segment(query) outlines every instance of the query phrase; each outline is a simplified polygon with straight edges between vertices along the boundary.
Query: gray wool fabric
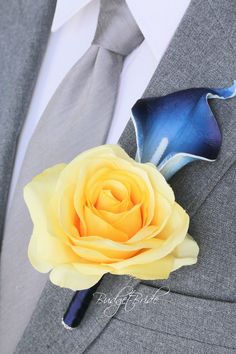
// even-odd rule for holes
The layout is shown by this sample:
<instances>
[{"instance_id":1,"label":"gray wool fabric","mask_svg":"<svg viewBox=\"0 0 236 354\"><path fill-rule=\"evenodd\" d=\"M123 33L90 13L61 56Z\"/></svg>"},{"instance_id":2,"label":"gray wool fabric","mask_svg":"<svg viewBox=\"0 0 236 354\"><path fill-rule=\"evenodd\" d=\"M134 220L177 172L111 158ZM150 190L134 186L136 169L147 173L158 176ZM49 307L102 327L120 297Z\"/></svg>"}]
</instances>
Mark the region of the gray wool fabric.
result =
<instances>
[{"instance_id":1,"label":"gray wool fabric","mask_svg":"<svg viewBox=\"0 0 236 354\"><path fill-rule=\"evenodd\" d=\"M4 354L11 353L19 340L32 314L48 276L38 274L35 278L35 271L29 264L27 253L29 238L32 232L32 226L28 212L23 199L23 188L34 176L53 165L63 162L68 162L81 152L89 148L105 143L112 117L117 94L120 75L122 69L124 58L128 54L143 41L143 36L133 19L124 0L102 0L97 29L93 43L83 57L74 65L56 91L45 110L28 146L11 206L5 222L1 261L1 291L0 308L1 312L0 341Z\"/></svg>"},{"instance_id":2,"label":"gray wool fabric","mask_svg":"<svg viewBox=\"0 0 236 354\"><path fill-rule=\"evenodd\" d=\"M45 0L36 1L33 7L31 0L1 0L0 3L0 202L0 247L1 245L3 225L10 181L13 167L17 141L26 115L41 62L46 46L50 30L56 4L56 0L49 1Z\"/></svg>"},{"instance_id":3,"label":"gray wool fabric","mask_svg":"<svg viewBox=\"0 0 236 354\"><path fill-rule=\"evenodd\" d=\"M151 295L161 287L171 290L169 295L161 296L167 290L160 290L160 300L155 304L139 304L128 313L122 305L113 318L104 316L104 305L92 302L80 327L71 332L64 329L60 324L60 316L68 305L73 292L63 289L59 289L51 284L47 284L23 337L16 349L16 353L31 353L32 349L37 353L47 353L51 354L63 352L74 353L141 353L148 352L162 354L200 354L211 353L232 354L236 351L235 266L235 198L236 194L235 175L236 99L226 101L216 101L212 103L212 108L219 123L223 134L223 142L220 155L216 163L197 162L183 169L171 180L178 202L184 206L192 217L191 221L190 232L197 241L200 247L199 261L196 265L183 268L173 273L168 281L140 282L136 279L107 275L102 282L98 290L113 299L122 288L130 286L145 295ZM236 76L235 63L235 1L217 1L193 0L190 5L169 47L154 75L146 91L145 96L163 95L178 90L197 86L218 87L230 85ZM129 153L135 153L134 130L130 122L120 141Z\"/></svg>"},{"instance_id":4,"label":"gray wool fabric","mask_svg":"<svg viewBox=\"0 0 236 354\"><path fill-rule=\"evenodd\" d=\"M72 291L59 288L48 282L45 287L29 323L15 351L16 354L107 353L209 354L232 354L236 352L236 325L235 284L236 264L235 254L236 244L235 233L236 227L235 208L236 186L235 181L236 169L236 99L224 101L216 100L211 105L219 124L224 138L218 161L214 163L198 162L186 167L170 181L175 192L177 201L188 211L191 217L190 233L196 240L200 247L199 261L196 265L182 268L172 274L168 281L147 281L143 282L124 276L106 275L97 291L104 293L112 299L125 287L130 287L141 293L142 297L151 296L157 291L157 302L138 303L130 312L122 305L113 316L105 316L106 305L97 302L94 298L79 328L69 331L62 327L61 318L72 296ZM236 8L234 0L192 0L190 5L147 89L144 96L159 96L178 90L193 87L218 87L229 86L236 77L235 53L236 47ZM131 154L135 154L134 129L130 122L120 141L121 145ZM67 143L66 148L72 148Z\"/></svg>"}]
</instances>

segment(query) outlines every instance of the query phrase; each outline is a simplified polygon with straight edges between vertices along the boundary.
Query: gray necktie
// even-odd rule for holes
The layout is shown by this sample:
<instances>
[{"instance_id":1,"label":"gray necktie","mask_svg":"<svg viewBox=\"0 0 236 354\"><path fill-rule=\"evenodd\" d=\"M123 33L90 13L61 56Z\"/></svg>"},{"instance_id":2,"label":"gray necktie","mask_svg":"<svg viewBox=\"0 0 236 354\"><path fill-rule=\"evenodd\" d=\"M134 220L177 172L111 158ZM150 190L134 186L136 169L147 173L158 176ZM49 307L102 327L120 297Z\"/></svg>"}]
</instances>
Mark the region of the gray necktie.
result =
<instances>
[{"instance_id":1,"label":"gray necktie","mask_svg":"<svg viewBox=\"0 0 236 354\"><path fill-rule=\"evenodd\" d=\"M22 191L25 184L35 175L52 165L62 162L68 162L83 150L105 143L107 134L112 117L124 58L143 41L143 36L132 17L124 0L102 0L97 29L93 43L87 52L75 65L67 75L49 103L43 115L29 144L23 164L10 211L6 220L2 252L1 281L1 333L0 340L2 348L6 354L10 352L9 348L14 348L20 338L36 304L47 277L37 273L30 265L27 259L27 249L32 226L29 216L23 201Z\"/></svg>"}]
</instances>

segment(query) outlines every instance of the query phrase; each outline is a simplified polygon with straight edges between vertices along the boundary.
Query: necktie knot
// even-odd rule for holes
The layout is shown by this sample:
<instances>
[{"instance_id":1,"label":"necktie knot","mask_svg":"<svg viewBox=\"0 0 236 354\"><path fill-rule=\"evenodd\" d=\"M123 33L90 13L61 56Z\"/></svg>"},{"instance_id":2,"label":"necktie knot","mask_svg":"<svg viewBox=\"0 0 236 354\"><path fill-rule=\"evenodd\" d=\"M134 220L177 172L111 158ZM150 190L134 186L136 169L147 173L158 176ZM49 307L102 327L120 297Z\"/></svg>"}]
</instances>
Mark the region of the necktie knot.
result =
<instances>
[{"instance_id":1,"label":"necktie knot","mask_svg":"<svg viewBox=\"0 0 236 354\"><path fill-rule=\"evenodd\" d=\"M141 44L144 38L140 30L130 12L125 0L101 0L100 9L97 27L93 43L113 52L126 56L132 52L137 46Z\"/></svg>"}]
</instances>

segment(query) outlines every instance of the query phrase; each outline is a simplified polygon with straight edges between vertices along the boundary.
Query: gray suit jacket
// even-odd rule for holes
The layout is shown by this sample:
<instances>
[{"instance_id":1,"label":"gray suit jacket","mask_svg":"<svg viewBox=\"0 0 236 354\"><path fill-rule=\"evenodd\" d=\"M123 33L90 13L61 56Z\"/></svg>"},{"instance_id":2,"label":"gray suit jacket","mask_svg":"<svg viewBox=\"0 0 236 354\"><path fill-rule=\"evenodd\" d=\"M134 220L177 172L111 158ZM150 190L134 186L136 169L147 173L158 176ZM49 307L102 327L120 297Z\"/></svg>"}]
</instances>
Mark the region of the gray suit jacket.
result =
<instances>
[{"instance_id":1,"label":"gray suit jacket","mask_svg":"<svg viewBox=\"0 0 236 354\"><path fill-rule=\"evenodd\" d=\"M191 217L190 232L198 242L200 249L199 261L195 266L185 267L173 273L167 281L140 281L127 277L106 275L97 291L107 294L110 298L114 298L120 290L127 286L134 288L144 296L151 296L158 290L159 300L155 303L138 303L130 312L122 305L113 316L106 316L104 312L107 305L96 302L94 298L80 327L72 331L65 330L61 324L61 317L73 295L71 291L47 284L23 336L14 353L26 354L97 353L153 353L204 354L209 353L230 354L236 352L236 321L235 288L236 260L235 252L236 238L235 202L236 198L236 99L231 100L212 102L212 108L222 130L223 142L219 158L215 163L198 162L186 167L171 180L178 202L188 211ZM236 0L192 0L190 5L169 47L155 73L146 91L145 96L163 95L181 89L200 86L213 87L229 86L236 77L236 62L235 58L236 40ZM39 66L53 14L55 2L43 0L38 2L23 0L3 0L1 4L1 21L5 19L0 33L5 49L1 54L0 62L8 60L13 72L6 66L7 74L1 71L1 86L8 89L1 104L1 132L3 141L9 129L9 121L13 119L17 138L18 129L25 116L37 70ZM135 148L133 127L130 122L121 139L121 143L130 154L134 154ZM3 175L8 171L13 160L14 146L10 150L11 154L0 167ZM21 41L24 48L18 57L14 56L17 41ZM6 189L10 174L2 179L0 184ZM6 22L5 16L10 5L11 11ZM3 149L0 144L0 156L6 156ZM14 24L7 22L11 20L13 15L15 20ZM22 94L14 95L18 88ZM170 293L165 295L169 287Z\"/></svg>"}]
</instances>

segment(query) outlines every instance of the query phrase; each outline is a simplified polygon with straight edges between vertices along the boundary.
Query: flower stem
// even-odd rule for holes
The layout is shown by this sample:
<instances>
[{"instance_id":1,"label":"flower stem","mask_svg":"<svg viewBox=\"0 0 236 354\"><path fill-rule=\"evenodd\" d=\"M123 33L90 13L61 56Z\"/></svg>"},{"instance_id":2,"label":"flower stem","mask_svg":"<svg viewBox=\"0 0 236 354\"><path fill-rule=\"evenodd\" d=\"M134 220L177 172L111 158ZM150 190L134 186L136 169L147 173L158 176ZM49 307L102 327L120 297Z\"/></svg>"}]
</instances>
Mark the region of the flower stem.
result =
<instances>
[{"instance_id":1,"label":"flower stem","mask_svg":"<svg viewBox=\"0 0 236 354\"><path fill-rule=\"evenodd\" d=\"M97 288L100 283L99 281L97 284L96 284L92 287L91 288L79 291L76 291L63 317L62 322L63 326L67 329L72 329L78 327L82 320L93 297L93 295Z\"/></svg>"}]
</instances>

